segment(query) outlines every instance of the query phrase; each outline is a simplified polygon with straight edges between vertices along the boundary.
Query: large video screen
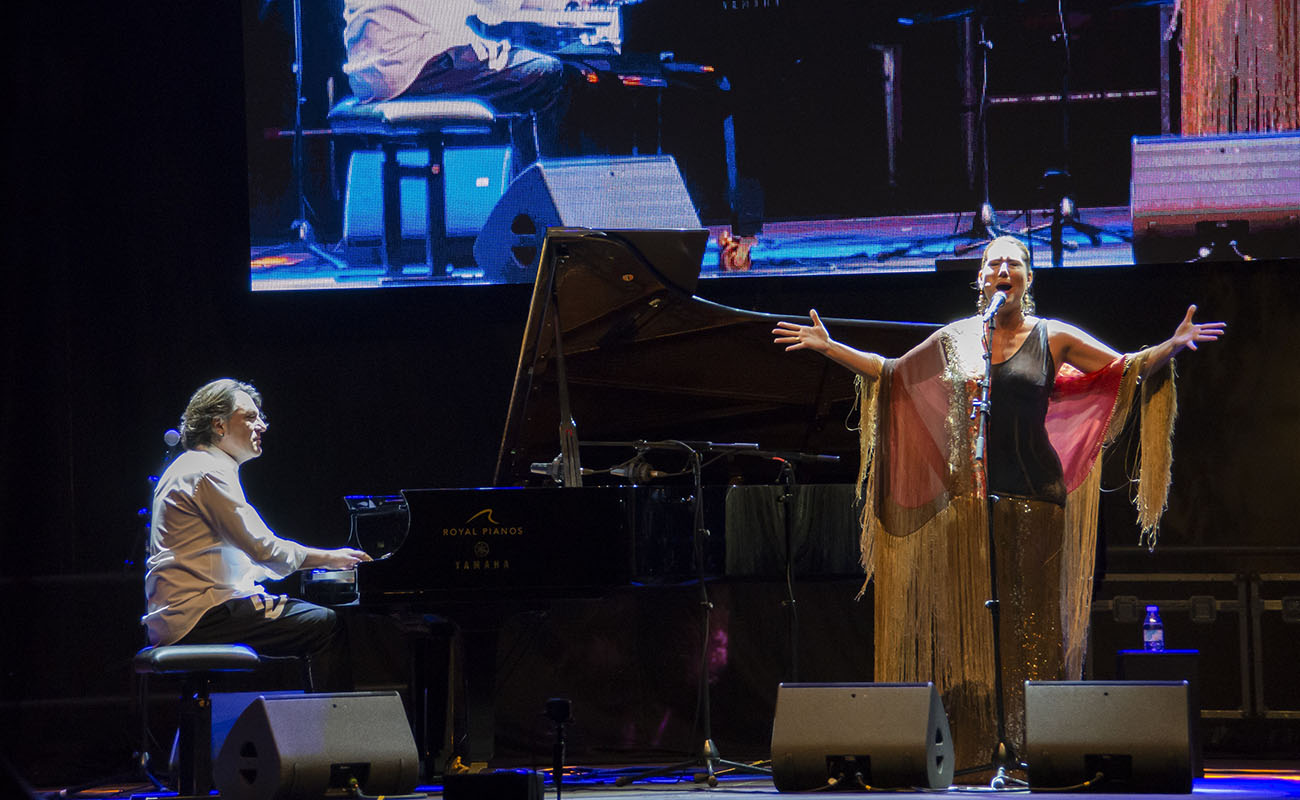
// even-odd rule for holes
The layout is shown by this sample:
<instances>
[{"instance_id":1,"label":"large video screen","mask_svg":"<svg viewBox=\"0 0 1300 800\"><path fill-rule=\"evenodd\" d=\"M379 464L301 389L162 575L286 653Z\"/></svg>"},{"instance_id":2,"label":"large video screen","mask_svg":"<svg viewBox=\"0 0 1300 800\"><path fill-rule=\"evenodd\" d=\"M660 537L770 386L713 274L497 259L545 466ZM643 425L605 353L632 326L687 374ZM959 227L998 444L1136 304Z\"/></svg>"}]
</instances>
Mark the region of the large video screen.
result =
<instances>
[{"instance_id":1,"label":"large video screen","mask_svg":"<svg viewBox=\"0 0 1300 800\"><path fill-rule=\"evenodd\" d=\"M1036 266L1083 266L1296 256L1300 139L1285 114L1235 131L1183 136L1182 38L1193 34L1167 3L862 3L849 0L394 0L244 0L251 288L257 291L531 283L542 236L553 226L606 229L707 228L710 236L699 270L702 278L968 269L988 238L1005 232L1030 239Z\"/></svg>"}]
</instances>

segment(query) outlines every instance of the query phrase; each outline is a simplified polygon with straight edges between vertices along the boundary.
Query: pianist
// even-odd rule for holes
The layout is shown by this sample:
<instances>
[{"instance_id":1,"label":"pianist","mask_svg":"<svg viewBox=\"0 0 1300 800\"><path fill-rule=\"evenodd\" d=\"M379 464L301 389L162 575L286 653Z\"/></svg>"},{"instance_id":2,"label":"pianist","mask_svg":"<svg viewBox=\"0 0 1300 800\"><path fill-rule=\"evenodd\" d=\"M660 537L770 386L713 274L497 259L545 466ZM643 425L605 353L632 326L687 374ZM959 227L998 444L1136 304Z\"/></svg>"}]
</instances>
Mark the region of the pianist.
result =
<instances>
[{"instance_id":1,"label":"pianist","mask_svg":"<svg viewBox=\"0 0 1300 800\"><path fill-rule=\"evenodd\" d=\"M241 643L267 656L299 657L308 660L316 688L347 689L347 671L340 657L343 629L332 610L299 600L268 594L258 582L283 578L302 568L347 569L371 558L362 551L347 548L327 550L306 546L274 534L244 497L238 468L262 453L262 438L268 426L261 410L261 396L253 386L226 378L208 383L194 393L182 417L182 441L186 449L164 472L155 488L145 584L147 612L142 620L152 645Z\"/></svg>"},{"instance_id":2,"label":"pianist","mask_svg":"<svg viewBox=\"0 0 1300 800\"><path fill-rule=\"evenodd\" d=\"M986 763L997 742L991 616L984 605L990 593L989 521L995 534L1006 742L1018 753L1024 744L1023 681L1080 678L1088 619L1096 537L1101 448L1120 433L1129 409L1140 404L1141 467L1135 497L1144 540L1154 543L1169 484L1169 459L1174 407L1171 359L1180 351L1219 338L1223 323L1193 323L1194 305L1165 343L1131 354L1119 354L1074 326L1033 316L1031 255L1021 240L1001 236L986 247L976 282L979 315L947 325L901 358L889 360L834 342L814 310L810 326L781 321L774 331L775 343L819 353L861 375L863 479L862 562L875 584L875 678L881 681L934 681L944 696L953 731L958 770ZM986 470L975 459L976 426L970 413L984 372L984 317L997 320L991 337L992 386Z\"/></svg>"},{"instance_id":3,"label":"pianist","mask_svg":"<svg viewBox=\"0 0 1300 800\"><path fill-rule=\"evenodd\" d=\"M373 102L408 96L470 96L484 100L499 112L537 112L538 135L544 149L557 138L555 130L566 101L564 66L554 57L482 35L484 28L498 23L521 8L540 9L547 5L543 0L346 0L344 8L344 40L347 56L343 69L354 93L361 102Z\"/></svg>"}]
</instances>

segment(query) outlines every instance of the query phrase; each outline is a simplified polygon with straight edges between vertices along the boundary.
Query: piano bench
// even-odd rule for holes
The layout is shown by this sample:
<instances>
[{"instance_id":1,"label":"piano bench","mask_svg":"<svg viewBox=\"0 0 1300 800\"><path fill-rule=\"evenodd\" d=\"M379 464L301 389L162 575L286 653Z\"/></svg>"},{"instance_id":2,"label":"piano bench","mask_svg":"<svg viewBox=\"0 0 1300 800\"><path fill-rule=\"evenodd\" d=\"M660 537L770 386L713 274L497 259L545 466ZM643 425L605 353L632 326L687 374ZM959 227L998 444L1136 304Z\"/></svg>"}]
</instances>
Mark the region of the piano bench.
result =
<instances>
[{"instance_id":1,"label":"piano bench","mask_svg":"<svg viewBox=\"0 0 1300 800\"><path fill-rule=\"evenodd\" d=\"M413 97L363 104L352 96L337 103L326 116L334 139L348 139L356 143L347 172L343 230L351 261L371 261L361 243L379 241L378 259L390 278L403 276L401 251L405 216L408 238L415 238L420 223L411 220L423 218L424 260L434 278L450 263L448 235L476 235L513 175L513 124L529 115L497 113L488 103L473 97ZM463 188L453 175L448 175L447 154L449 141L498 144L479 160L496 158L495 169L477 164L469 186ZM419 197L403 197L402 182L408 178L424 182L424 215L419 215ZM447 195L456 196L454 208L448 208Z\"/></svg>"},{"instance_id":2,"label":"piano bench","mask_svg":"<svg viewBox=\"0 0 1300 800\"><path fill-rule=\"evenodd\" d=\"M211 715L210 685L215 674L229 672L251 672L263 662L256 652L244 645L228 644L147 646L133 657L134 672L141 676L140 689L142 735L142 759L148 748L148 681L151 676L172 676L183 678L179 724L178 754L179 768L175 789L181 795L207 795L212 788Z\"/></svg>"}]
</instances>

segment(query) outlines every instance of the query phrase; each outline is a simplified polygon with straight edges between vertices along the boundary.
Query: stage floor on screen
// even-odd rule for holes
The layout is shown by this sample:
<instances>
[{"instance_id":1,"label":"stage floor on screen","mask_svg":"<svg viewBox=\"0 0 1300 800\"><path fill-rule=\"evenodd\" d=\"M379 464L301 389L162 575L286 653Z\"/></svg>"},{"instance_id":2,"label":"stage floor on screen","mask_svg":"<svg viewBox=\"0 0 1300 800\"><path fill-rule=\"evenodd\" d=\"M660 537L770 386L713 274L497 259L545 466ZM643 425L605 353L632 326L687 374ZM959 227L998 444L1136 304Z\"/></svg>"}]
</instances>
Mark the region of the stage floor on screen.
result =
<instances>
[{"instance_id":1,"label":"stage floor on screen","mask_svg":"<svg viewBox=\"0 0 1300 800\"><path fill-rule=\"evenodd\" d=\"M752 265L748 271L726 272L720 270L718 236L727 228L713 226L701 270L703 279L736 279L746 277L840 275L872 273L925 272L946 268L964 268L977 257L983 237L971 233L976 220L971 211L907 216L768 222L753 240L750 252ZM347 264L345 246L322 244L313 251L295 243L258 245L251 250L251 281L253 290L289 290L437 285L480 285L491 282L472 263L435 275L423 264L405 265L401 279L394 279L377 266ZM1131 266L1134 262L1128 206L1081 209L1079 221L1103 230L1096 240L1072 227L1062 230L1065 244L1061 267ZM1021 236L1026 228L1051 223L1050 210L1000 214L997 223L1009 233ZM1039 268L1053 264L1049 230L1037 233L1032 242L1035 265Z\"/></svg>"}]
</instances>

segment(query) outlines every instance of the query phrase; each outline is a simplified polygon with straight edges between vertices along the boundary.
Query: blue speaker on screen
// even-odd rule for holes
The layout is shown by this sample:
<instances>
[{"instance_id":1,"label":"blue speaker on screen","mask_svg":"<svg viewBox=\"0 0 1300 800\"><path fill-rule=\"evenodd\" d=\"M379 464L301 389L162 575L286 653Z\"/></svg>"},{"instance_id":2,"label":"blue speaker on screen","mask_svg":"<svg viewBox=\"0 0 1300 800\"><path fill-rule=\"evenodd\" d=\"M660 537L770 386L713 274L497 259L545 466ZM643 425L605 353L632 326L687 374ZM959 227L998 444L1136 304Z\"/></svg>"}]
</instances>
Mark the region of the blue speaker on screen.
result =
<instances>
[{"instance_id":1,"label":"blue speaker on screen","mask_svg":"<svg viewBox=\"0 0 1300 800\"><path fill-rule=\"evenodd\" d=\"M445 210L445 221L448 238L471 238L477 235L508 186L513 166L510 145L445 148L443 157ZM344 207L343 236L350 264L379 264L383 228L382 171L384 154L378 150L359 150L352 153L349 161ZM401 224L403 242L422 252L427 220L426 182L416 177L405 177L400 180ZM420 149L397 150L398 163L408 167L428 167L429 153Z\"/></svg>"}]
</instances>

